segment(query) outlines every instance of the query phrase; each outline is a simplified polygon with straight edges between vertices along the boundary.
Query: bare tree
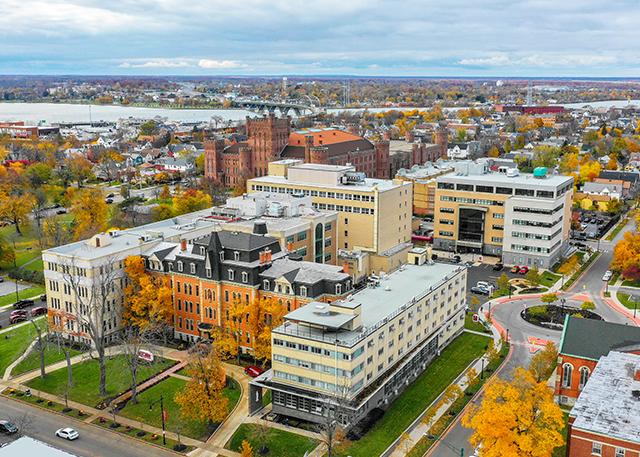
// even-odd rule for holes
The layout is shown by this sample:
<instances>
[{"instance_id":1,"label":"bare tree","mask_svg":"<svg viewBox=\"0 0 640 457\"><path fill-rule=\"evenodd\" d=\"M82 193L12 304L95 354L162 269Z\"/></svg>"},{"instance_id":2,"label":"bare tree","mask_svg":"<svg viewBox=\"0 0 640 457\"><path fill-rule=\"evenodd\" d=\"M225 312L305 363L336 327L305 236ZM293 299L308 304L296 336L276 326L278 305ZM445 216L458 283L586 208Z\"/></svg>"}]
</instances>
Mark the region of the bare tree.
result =
<instances>
[{"instance_id":1,"label":"bare tree","mask_svg":"<svg viewBox=\"0 0 640 457\"><path fill-rule=\"evenodd\" d=\"M106 385L106 349L116 333L121 308L123 272L115 267L120 263L112 258L107 258L101 265L91 268L79 266L77 259L73 258L67 263L62 265L64 282L71 290L73 297L71 302L72 314L69 319L64 333L89 340L93 350L89 354L98 360L99 370L99 393L103 396L107 396Z\"/></svg>"},{"instance_id":2,"label":"bare tree","mask_svg":"<svg viewBox=\"0 0 640 457\"><path fill-rule=\"evenodd\" d=\"M323 413L321 421L318 425L318 432L321 437L321 441L327 446L327 457L332 457L335 449L345 439L345 428L343 424L348 415L348 407L349 403L348 396L348 386L338 385L335 395L324 397Z\"/></svg>"},{"instance_id":3,"label":"bare tree","mask_svg":"<svg viewBox=\"0 0 640 457\"><path fill-rule=\"evenodd\" d=\"M132 326L127 326L120 332L118 340L123 350L123 354L128 368L131 380L131 397L130 402L134 404L137 403L137 390L138 372L140 365L144 363L139 357L140 351L148 347L150 342L147 334L136 327Z\"/></svg>"},{"instance_id":4,"label":"bare tree","mask_svg":"<svg viewBox=\"0 0 640 457\"><path fill-rule=\"evenodd\" d=\"M71 361L71 346L64 341L63 332L64 325L58 315L59 319L51 318L49 322L49 331L51 336L55 339L59 352L64 352L66 362L67 374L67 380L66 393L73 387L73 371Z\"/></svg>"},{"instance_id":5,"label":"bare tree","mask_svg":"<svg viewBox=\"0 0 640 457\"><path fill-rule=\"evenodd\" d=\"M47 344L47 342L44 336L47 333L43 327L39 326L35 319L30 320L36 332L36 336L37 340L36 344L36 348L39 354L40 370L40 377L44 378L46 374L45 369L45 355Z\"/></svg>"}]
</instances>

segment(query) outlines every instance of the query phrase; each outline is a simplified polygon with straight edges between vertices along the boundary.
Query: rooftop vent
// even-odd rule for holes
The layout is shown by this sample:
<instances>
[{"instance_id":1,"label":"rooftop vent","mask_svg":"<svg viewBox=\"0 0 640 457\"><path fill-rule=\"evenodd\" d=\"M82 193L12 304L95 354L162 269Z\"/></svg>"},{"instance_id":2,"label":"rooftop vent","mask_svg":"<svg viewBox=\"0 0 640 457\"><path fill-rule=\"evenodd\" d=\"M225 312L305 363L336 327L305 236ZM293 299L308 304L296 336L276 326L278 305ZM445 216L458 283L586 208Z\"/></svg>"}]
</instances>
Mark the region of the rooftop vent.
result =
<instances>
[{"instance_id":1,"label":"rooftop vent","mask_svg":"<svg viewBox=\"0 0 640 457\"><path fill-rule=\"evenodd\" d=\"M632 397L636 399L636 400L640 400L640 390L632 390Z\"/></svg>"},{"instance_id":2,"label":"rooftop vent","mask_svg":"<svg viewBox=\"0 0 640 457\"><path fill-rule=\"evenodd\" d=\"M329 315L330 313L329 308L325 305L316 305L315 308L314 314L321 315Z\"/></svg>"},{"instance_id":3,"label":"rooftop vent","mask_svg":"<svg viewBox=\"0 0 640 457\"><path fill-rule=\"evenodd\" d=\"M533 174L534 178L541 179L542 179L546 178L547 172L547 168L545 167L537 167L533 170Z\"/></svg>"},{"instance_id":4,"label":"rooftop vent","mask_svg":"<svg viewBox=\"0 0 640 457\"><path fill-rule=\"evenodd\" d=\"M510 177L514 177L519 176L519 170L516 168L509 168L506 173L506 176Z\"/></svg>"},{"instance_id":5,"label":"rooftop vent","mask_svg":"<svg viewBox=\"0 0 640 457\"><path fill-rule=\"evenodd\" d=\"M262 221L255 221L253 229L253 233L259 235L266 235L267 233L267 226L266 222Z\"/></svg>"}]
</instances>

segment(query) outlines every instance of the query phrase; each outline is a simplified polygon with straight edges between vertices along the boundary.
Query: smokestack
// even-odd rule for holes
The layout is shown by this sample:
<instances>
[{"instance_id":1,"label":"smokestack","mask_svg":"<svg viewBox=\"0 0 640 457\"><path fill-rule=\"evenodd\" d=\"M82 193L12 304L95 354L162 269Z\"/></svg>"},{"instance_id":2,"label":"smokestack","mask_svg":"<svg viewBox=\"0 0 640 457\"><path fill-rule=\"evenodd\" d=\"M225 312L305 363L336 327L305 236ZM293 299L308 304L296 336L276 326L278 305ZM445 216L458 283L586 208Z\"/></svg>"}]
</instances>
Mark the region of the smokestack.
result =
<instances>
[{"instance_id":1,"label":"smokestack","mask_svg":"<svg viewBox=\"0 0 640 457\"><path fill-rule=\"evenodd\" d=\"M187 240L185 239L181 239L180 241L180 245L181 251L186 251L187 249Z\"/></svg>"}]
</instances>

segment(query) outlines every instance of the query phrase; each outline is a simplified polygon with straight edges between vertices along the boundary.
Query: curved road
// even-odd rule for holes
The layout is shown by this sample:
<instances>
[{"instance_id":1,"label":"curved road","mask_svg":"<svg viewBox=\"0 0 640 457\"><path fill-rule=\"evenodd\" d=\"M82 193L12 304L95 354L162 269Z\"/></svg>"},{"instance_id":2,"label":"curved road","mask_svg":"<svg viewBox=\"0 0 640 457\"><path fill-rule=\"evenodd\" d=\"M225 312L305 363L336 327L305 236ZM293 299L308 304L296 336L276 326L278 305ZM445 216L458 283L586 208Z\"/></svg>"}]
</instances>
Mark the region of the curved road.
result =
<instances>
[{"instance_id":1,"label":"curved road","mask_svg":"<svg viewBox=\"0 0 640 457\"><path fill-rule=\"evenodd\" d=\"M512 344L512 349L510 357L501 368L497 374L502 378L510 378L514 369L519 366L527 366L532 355L528 338L533 337L549 340L559 344L561 332L541 328L528 323L520 317L520 311L525 307L541 303L536 299L519 299L494 306L492 310L493 319L503 327L509 330L509 339ZM599 295L605 286L602 277L609 267L612 257L613 247L618 240L622 238L625 232L633 229L634 224L631 220L627 225L615 238L612 242L602 241L599 244L601 255L572 287L569 291L559 295L567 300L566 304L570 306L579 306L584 300L592 300L596 306L596 312L602 316L606 321L634 325L629 319L618 313L604 302ZM451 457L468 456L473 454L473 447L468 443L472 431L462 426L459 417L452 427L430 451L427 455L431 457ZM593 249L597 249L597 242L590 243Z\"/></svg>"}]
</instances>

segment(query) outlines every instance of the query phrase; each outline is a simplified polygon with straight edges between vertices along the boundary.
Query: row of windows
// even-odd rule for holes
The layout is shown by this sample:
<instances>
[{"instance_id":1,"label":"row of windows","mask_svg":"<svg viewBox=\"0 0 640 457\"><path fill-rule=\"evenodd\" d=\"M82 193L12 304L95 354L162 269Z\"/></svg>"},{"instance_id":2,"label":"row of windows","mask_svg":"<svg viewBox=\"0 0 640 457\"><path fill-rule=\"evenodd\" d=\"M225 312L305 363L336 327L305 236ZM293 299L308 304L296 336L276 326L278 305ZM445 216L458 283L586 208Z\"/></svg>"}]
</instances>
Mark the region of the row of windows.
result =
<instances>
[{"instance_id":1,"label":"row of windows","mask_svg":"<svg viewBox=\"0 0 640 457\"><path fill-rule=\"evenodd\" d=\"M571 388L572 386L573 366L569 363L565 363L562 367L562 387L567 388ZM580 375L578 389L582 390L586 384L590 375L590 371L588 367L582 366L579 370Z\"/></svg>"},{"instance_id":2,"label":"row of windows","mask_svg":"<svg viewBox=\"0 0 640 457\"><path fill-rule=\"evenodd\" d=\"M297 189L264 185L257 184L253 184L252 189L256 191L262 191L278 193L286 193L290 194L297 193L302 193L306 196L329 198L344 200L349 200L369 202L375 202L375 196L326 191L322 191L301 189Z\"/></svg>"},{"instance_id":3,"label":"row of windows","mask_svg":"<svg viewBox=\"0 0 640 457\"><path fill-rule=\"evenodd\" d=\"M557 231L550 235L546 235L534 233L522 232L512 232L511 235L516 238L532 239L541 240L551 240L557 236L561 233L562 229L558 229Z\"/></svg>"},{"instance_id":4,"label":"row of windows","mask_svg":"<svg viewBox=\"0 0 640 457\"><path fill-rule=\"evenodd\" d=\"M514 219L513 222L514 225L528 226L537 227L541 227L550 228L556 225L562 221L562 218L560 218L550 223L544 222L534 221Z\"/></svg>"},{"instance_id":5,"label":"row of windows","mask_svg":"<svg viewBox=\"0 0 640 457\"><path fill-rule=\"evenodd\" d=\"M345 212L360 214L366 214L371 215L375 213L374 209L370 208L350 207L352 206L330 204L320 203L313 203L312 205L315 209L322 210L327 210Z\"/></svg>"},{"instance_id":6,"label":"row of windows","mask_svg":"<svg viewBox=\"0 0 640 457\"><path fill-rule=\"evenodd\" d=\"M523 252L527 252L547 254L551 252L556 249L559 244L559 242L550 248L540 247L525 245L515 244L511 244L511 249L515 251Z\"/></svg>"},{"instance_id":7,"label":"row of windows","mask_svg":"<svg viewBox=\"0 0 640 457\"><path fill-rule=\"evenodd\" d=\"M482 185L477 185L457 183L439 182L437 185L438 189L451 190L455 190L471 192L476 192L506 195L529 196L535 196L543 198L554 198L555 194L554 191L537 190L526 188L515 188L497 186L497 187ZM566 192L565 188L562 188L559 192L560 195Z\"/></svg>"},{"instance_id":8,"label":"row of windows","mask_svg":"<svg viewBox=\"0 0 640 457\"><path fill-rule=\"evenodd\" d=\"M274 354L273 357L276 361L290 365L307 369L323 373L328 373L336 376L336 367L331 366L288 357L278 354ZM337 375L343 377L353 377L360 373L364 367L364 363L361 363L350 371L339 368L337 370Z\"/></svg>"},{"instance_id":9,"label":"row of windows","mask_svg":"<svg viewBox=\"0 0 640 457\"><path fill-rule=\"evenodd\" d=\"M333 358L337 358L341 360L351 360L360 356L364 351L363 347L359 348L351 354L350 353L338 352L336 357L336 351L305 344L286 341L277 338L273 338L273 345L285 347L289 349L295 349L301 351L310 352L314 354Z\"/></svg>"},{"instance_id":10,"label":"row of windows","mask_svg":"<svg viewBox=\"0 0 640 457\"><path fill-rule=\"evenodd\" d=\"M478 199L463 197L458 197L443 195L441 195L440 198L441 201L455 202L467 204L475 204L485 206L503 206L505 202L501 201L482 199Z\"/></svg>"},{"instance_id":11,"label":"row of windows","mask_svg":"<svg viewBox=\"0 0 640 457\"><path fill-rule=\"evenodd\" d=\"M564 206L565 205L561 204L555 208L551 209L534 208L514 207L514 211L517 212L529 213L538 214L542 214L551 215L563 209Z\"/></svg>"}]
</instances>

